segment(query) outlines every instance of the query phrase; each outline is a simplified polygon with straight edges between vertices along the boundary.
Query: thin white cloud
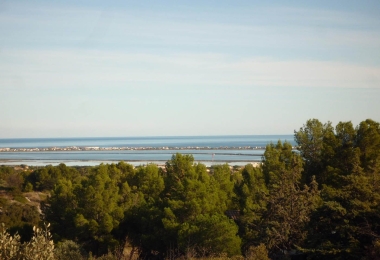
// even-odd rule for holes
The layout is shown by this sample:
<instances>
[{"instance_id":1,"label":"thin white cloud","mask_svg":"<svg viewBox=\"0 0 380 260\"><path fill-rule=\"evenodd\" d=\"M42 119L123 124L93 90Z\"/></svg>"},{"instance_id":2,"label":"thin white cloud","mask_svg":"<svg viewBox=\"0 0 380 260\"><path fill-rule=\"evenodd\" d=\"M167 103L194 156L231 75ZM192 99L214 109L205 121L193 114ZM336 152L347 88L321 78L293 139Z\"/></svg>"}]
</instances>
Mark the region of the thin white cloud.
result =
<instances>
[{"instance_id":1,"label":"thin white cloud","mask_svg":"<svg viewBox=\"0 0 380 260\"><path fill-rule=\"evenodd\" d=\"M152 87L161 87L165 85L215 87L221 86L250 87L282 86L300 87L329 87L352 88L380 88L380 67L354 64L332 61L310 61L296 60L286 61L270 58L254 57L243 59L237 59L223 54L199 54L195 53L171 55L145 54L132 54L108 51L82 51L78 50L44 51L8 51L2 55L6 63L0 61L0 86L7 89L24 87L33 88L64 88L71 87L80 88L103 87L124 87L131 83L148 83Z\"/></svg>"}]
</instances>

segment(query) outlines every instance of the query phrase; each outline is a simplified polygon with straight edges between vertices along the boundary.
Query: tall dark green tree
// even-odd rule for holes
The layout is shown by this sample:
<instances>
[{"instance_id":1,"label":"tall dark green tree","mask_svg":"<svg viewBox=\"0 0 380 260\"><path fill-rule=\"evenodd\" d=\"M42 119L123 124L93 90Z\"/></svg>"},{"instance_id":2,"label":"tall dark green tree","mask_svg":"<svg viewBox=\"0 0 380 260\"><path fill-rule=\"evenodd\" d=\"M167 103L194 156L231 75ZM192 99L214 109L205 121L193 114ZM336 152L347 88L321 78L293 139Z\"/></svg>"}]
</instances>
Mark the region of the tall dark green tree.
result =
<instances>
[{"instance_id":1,"label":"tall dark green tree","mask_svg":"<svg viewBox=\"0 0 380 260\"><path fill-rule=\"evenodd\" d=\"M321 194L323 203L313 215L311 223L312 223L309 236L309 248L314 259L318 259L322 256L326 259L364 259L367 249L379 239L380 231L380 223L379 210L380 200L379 177L374 181L372 177L366 176L360 167L355 169L348 175L338 175L339 181L339 185L324 185Z\"/></svg>"},{"instance_id":2,"label":"tall dark green tree","mask_svg":"<svg viewBox=\"0 0 380 260\"><path fill-rule=\"evenodd\" d=\"M44 204L43 210L45 215L45 219L51 224L51 228L53 232L53 238L57 241L63 239L67 239L74 240L77 235L77 231L76 226L74 222L74 218L77 213L78 207L78 199L75 193L76 187L81 188L80 184L74 184L70 181L72 180L60 179L52 191L47 203L48 204Z\"/></svg>"},{"instance_id":3,"label":"tall dark green tree","mask_svg":"<svg viewBox=\"0 0 380 260\"><path fill-rule=\"evenodd\" d=\"M96 254L101 254L105 252L118 244L112 234L113 231L118 228L120 222L123 218L126 206L122 196L123 192L117 180L120 180L120 171L113 165L102 165L94 167L88 175L80 179L82 181L73 184L71 180L61 177L58 181L45 207L46 220L52 223L52 231L57 234L56 239L68 238L82 243L87 250L91 250Z\"/></svg>"},{"instance_id":4,"label":"tall dark green tree","mask_svg":"<svg viewBox=\"0 0 380 260\"><path fill-rule=\"evenodd\" d=\"M215 189L215 199L217 203L221 207L226 210L231 209L237 209L238 207L235 202L236 200L234 190L234 180L232 175L231 170L228 164L218 165L213 166L212 173L210 177L210 183L211 189Z\"/></svg>"},{"instance_id":5,"label":"tall dark green tree","mask_svg":"<svg viewBox=\"0 0 380 260\"><path fill-rule=\"evenodd\" d=\"M357 133L356 138L356 146L360 149L361 155L360 157L361 161L361 165L363 169L366 173L376 174L380 173L380 124L370 119L367 119L359 124L359 125L356 129Z\"/></svg>"},{"instance_id":6,"label":"tall dark green tree","mask_svg":"<svg viewBox=\"0 0 380 260\"><path fill-rule=\"evenodd\" d=\"M241 241L238 235L237 225L224 214L231 201L228 197L232 192L233 184L231 180L229 168L221 166L213 175L209 174L205 165L194 163L194 158L190 155L175 154L166 164L164 172L155 165L139 167L129 181L132 196L136 199L134 204L125 211L125 217L121 225L120 234L128 237L134 246L139 248L142 252L142 256L148 258L152 257L152 252L161 257L168 257L173 254L179 257L187 254L191 251L195 255L215 254L224 253L231 255L240 254L240 247Z\"/></svg>"},{"instance_id":7,"label":"tall dark green tree","mask_svg":"<svg viewBox=\"0 0 380 260\"><path fill-rule=\"evenodd\" d=\"M378 125L370 119L360 123L358 127L354 128L351 122L339 122L335 128L334 135L328 140L333 140L328 158L324 166L325 177L321 192L322 203L313 214L311 219L306 248L310 258L315 259L362 259L370 255L369 250L378 241L379 235L379 176L376 169L377 159ZM325 153L323 158L327 158Z\"/></svg>"},{"instance_id":8,"label":"tall dark green tree","mask_svg":"<svg viewBox=\"0 0 380 260\"><path fill-rule=\"evenodd\" d=\"M310 186L301 186L301 180L303 168L303 162L301 156L296 153L291 151L291 145L285 142L284 145L279 141L275 147L273 144L268 145L264 154L263 161L263 172L268 184L269 194L265 198L266 206L266 210L262 217L258 227L261 228L261 238L266 244L272 257L284 257L285 252L298 249L304 245L307 233L306 226L309 222L311 214L317 205L319 201L318 185L313 178Z\"/></svg>"},{"instance_id":9,"label":"tall dark green tree","mask_svg":"<svg viewBox=\"0 0 380 260\"><path fill-rule=\"evenodd\" d=\"M166 251L165 242L164 238L166 233L163 227L162 221L163 215L161 194L165 188L164 183L163 173L155 164L150 164L146 166L141 166L136 169L134 174L129 175L128 180L130 189L127 195L128 205L125 211L125 216L117 232L117 236L121 239L128 238L133 246L135 248L141 252L142 256L149 258L152 251L161 253Z\"/></svg>"},{"instance_id":10,"label":"tall dark green tree","mask_svg":"<svg viewBox=\"0 0 380 260\"><path fill-rule=\"evenodd\" d=\"M166 177L164 199L164 217L162 220L164 227L167 232L168 245L177 245L182 252L186 252L187 248L192 248L203 251L206 245L211 247L207 249L207 253L211 254L219 250L219 254L224 252L230 255L237 254L240 250L240 239L237 234L237 227L235 223L227 218L224 213L228 205L219 205L217 202L221 200L217 197L222 193L217 192L209 175L205 166L201 164L194 164L194 158L190 155L175 154L166 164ZM207 241L214 240L222 242L217 246ZM212 229L219 227L218 233ZM220 222L220 226L215 222Z\"/></svg>"},{"instance_id":11,"label":"tall dark green tree","mask_svg":"<svg viewBox=\"0 0 380 260\"><path fill-rule=\"evenodd\" d=\"M253 167L250 163L241 170L242 180L237 182L235 185L235 191L237 199L237 202L240 214L239 220L241 229L240 231L241 235L245 242L244 248L248 248L249 246L259 244L261 239L260 233L261 227L260 227L263 215L265 213L267 205L266 198L269 192L265 182L263 171L258 167Z\"/></svg>"},{"instance_id":12,"label":"tall dark green tree","mask_svg":"<svg viewBox=\"0 0 380 260\"><path fill-rule=\"evenodd\" d=\"M330 122L323 124L317 119L311 119L306 122L306 124L298 130L300 131L294 131L294 136L301 156L304 162L303 183L309 183L314 175L318 183L321 184L325 182L326 178L326 165L334 153L335 141L334 130Z\"/></svg>"}]
</instances>

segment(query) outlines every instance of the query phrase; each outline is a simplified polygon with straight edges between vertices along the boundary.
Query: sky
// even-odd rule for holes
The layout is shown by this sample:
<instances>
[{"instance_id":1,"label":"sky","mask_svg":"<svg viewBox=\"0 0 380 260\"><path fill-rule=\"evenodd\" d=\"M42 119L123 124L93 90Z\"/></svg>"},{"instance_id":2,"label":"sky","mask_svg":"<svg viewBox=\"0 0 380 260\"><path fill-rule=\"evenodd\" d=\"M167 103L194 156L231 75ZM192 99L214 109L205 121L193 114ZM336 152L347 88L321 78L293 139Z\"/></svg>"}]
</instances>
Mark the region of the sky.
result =
<instances>
[{"instance_id":1,"label":"sky","mask_svg":"<svg viewBox=\"0 0 380 260\"><path fill-rule=\"evenodd\" d=\"M324 123L330 121L335 125L341 121L351 121L355 126L367 118L380 122L380 1L233 1L0 1L0 138L145 136L292 134L310 119L315 118Z\"/></svg>"}]
</instances>

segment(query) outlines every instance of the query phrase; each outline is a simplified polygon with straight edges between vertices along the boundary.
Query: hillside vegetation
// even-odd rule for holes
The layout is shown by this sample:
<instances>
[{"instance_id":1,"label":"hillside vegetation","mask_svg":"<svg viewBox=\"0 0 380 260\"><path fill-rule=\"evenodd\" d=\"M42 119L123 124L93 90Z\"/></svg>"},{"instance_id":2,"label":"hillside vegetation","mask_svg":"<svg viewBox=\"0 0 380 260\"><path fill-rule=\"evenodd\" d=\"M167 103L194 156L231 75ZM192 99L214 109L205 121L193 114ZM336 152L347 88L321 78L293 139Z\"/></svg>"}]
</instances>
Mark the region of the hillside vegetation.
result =
<instances>
[{"instance_id":1,"label":"hillside vegetation","mask_svg":"<svg viewBox=\"0 0 380 260\"><path fill-rule=\"evenodd\" d=\"M63 164L36 168L24 166L18 168L0 166L0 222L4 223L0 239L1 259L26 259L32 247L46 253L37 259L186 259L197 258L227 259L379 259L380 251L380 124L368 118L355 127L349 122L340 122L334 127L330 122L322 123L318 120L310 119L294 134L299 151L292 150L292 144L279 142L267 145L260 168L249 164L239 169L223 165L212 166L209 170L204 164L194 162L193 156L176 154L161 168L153 164L136 167L123 162L92 167L68 167ZM9 254L15 247L18 254Z\"/></svg>"}]
</instances>

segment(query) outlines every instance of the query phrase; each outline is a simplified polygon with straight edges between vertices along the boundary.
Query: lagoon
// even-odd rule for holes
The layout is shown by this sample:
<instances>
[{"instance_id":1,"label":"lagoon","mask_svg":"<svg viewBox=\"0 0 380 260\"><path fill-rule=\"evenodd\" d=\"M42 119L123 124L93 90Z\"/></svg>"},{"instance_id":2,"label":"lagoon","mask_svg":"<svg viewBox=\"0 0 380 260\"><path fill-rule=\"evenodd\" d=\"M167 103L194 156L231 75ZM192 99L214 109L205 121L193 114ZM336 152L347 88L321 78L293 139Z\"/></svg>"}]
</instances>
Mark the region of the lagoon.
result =
<instances>
[{"instance_id":1,"label":"lagoon","mask_svg":"<svg viewBox=\"0 0 380 260\"><path fill-rule=\"evenodd\" d=\"M130 162L136 165L154 162L161 164L169 160L175 153L190 154L194 156L195 161L205 163L206 165L228 163L234 165L245 164L251 162L259 162L264 152L264 147L271 142L275 144L278 140L290 142L294 146L293 135L248 135L246 136L199 136L165 137L115 137L85 138L40 138L18 139L0 139L0 146L3 150L0 154L0 164L9 165L14 164L40 165L64 163L70 165L94 165L102 163L106 163L122 161ZM75 147L78 149L83 149L87 147L99 148L94 150L76 150L64 151L65 147ZM14 152L4 151L4 148L11 148L16 150ZM59 148L59 151L47 150L53 147ZM47 151L30 151L36 148ZM21 151L24 147L27 151Z\"/></svg>"}]
</instances>

